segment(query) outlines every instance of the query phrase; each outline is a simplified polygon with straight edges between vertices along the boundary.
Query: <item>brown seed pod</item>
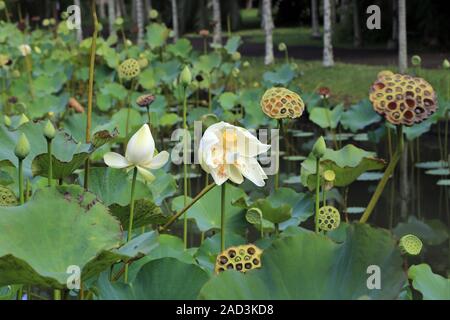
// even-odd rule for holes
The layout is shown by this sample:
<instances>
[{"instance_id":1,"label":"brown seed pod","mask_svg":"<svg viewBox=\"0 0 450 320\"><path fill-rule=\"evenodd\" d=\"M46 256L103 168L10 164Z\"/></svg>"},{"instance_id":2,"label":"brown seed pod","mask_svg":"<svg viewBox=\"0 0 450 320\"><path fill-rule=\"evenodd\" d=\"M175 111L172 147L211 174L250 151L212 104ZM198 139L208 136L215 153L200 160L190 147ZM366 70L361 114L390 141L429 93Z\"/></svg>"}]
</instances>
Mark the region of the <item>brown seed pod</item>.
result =
<instances>
[{"instance_id":1,"label":"brown seed pod","mask_svg":"<svg viewBox=\"0 0 450 320\"><path fill-rule=\"evenodd\" d=\"M155 96L151 94L146 94L138 97L136 100L137 105L144 108L148 108L154 101L155 100Z\"/></svg>"},{"instance_id":2,"label":"brown seed pod","mask_svg":"<svg viewBox=\"0 0 450 320\"><path fill-rule=\"evenodd\" d=\"M369 98L373 105L375 111L384 116L386 120L396 125L403 125L410 126L416 123L419 123L425 120L437 110L437 99L435 91L429 83L422 78L399 74L391 74L388 72L383 72L378 75L378 79L371 86Z\"/></svg>"},{"instance_id":3,"label":"brown seed pod","mask_svg":"<svg viewBox=\"0 0 450 320\"><path fill-rule=\"evenodd\" d=\"M304 103L299 95L285 88L278 87L274 87L267 90L264 94L261 100L260 104L262 109L264 113L270 117L275 119L292 118L297 118L301 116L304 110Z\"/></svg>"},{"instance_id":4,"label":"brown seed pod","mask_svg":"<svg viewBox=\"0 0 450 320\"><path fill-rule=\"evenodd\" d=\"M219 254L216 259L215 270L216 273L219 273L229 269L233 269L244 273L249 270L255 269L261 267L261 258L262 250L252 244L242 245L228 248Z\"/></svg>"},{"instance_id":5,"label":"brown seed pod","mask_svg":"<svg viewBox=\"0 0 450 320\"><path fill-rule=\"evenodd\" d=\"M84 108L75 98L71 97L68 102L68 106L73 109L78 113L84 113L85 109Z\"/></svg>"}]
</instances>

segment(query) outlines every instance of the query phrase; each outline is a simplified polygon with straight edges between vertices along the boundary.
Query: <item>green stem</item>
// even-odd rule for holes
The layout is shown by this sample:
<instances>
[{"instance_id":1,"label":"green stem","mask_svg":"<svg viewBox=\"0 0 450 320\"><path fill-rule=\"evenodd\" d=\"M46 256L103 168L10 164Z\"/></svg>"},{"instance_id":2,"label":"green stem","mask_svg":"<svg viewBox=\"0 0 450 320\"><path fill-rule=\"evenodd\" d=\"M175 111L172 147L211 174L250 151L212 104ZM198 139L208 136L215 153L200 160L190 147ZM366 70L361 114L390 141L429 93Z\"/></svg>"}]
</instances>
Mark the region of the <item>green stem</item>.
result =
<instances>
[{"instance_id":1,"label":"green stem","mask_svg":"<svg viewBox=\"0 0 450 320\"><path fill-rule=\"evenodd\" d=\"M326 206L327 197L326 196L326 189L323 185L322 187L322 198L323 206Z\"/></svg>"},{"instance_id":2,"label":"green stem","mask_svg":"<svg viewBox=\"0 0 450 320\"><path fill-rule=\"evenodd\" d=\"M276 191L279 187L279 183L280 161L280 151L281 139L278 139L279 143L278 142L277 160L276 167L277 171L276 171L274 187ZM280 137L282 130L282 119L278 119L278 121L279 137Z\"/></svg>"},{"instance_id":3,"label":"green stem","mask_svg":"<svg viewBox=\"0 0 450 320\"><path fill-rule=\"evenodd\" d=\"M286 47L285 54L286 63L289 64L289 57L288 50Z\"/></svg>"},{"instance_id":4,"label":"green stem","mask_svg":"<svg viewBox=\"0 0 450 320\"><path fill-rule=\"evenodd\" d=\"M361 223L365 223L369 218L379 199L383 191L399 160L402 154L403 150L403 131L402 126L397 126L397 137L398 141L395 153L384 173L382 178L379 183L365 211L360 220Z\"/></svg>"},{"instance_id":5,"label":"green stem","mask_svg":"<svg viewBox=\"0 0 450 320\"><path fill-rule=\"evenodd\" d=\"M223 183L221 189L221 252L225 250L225 199L226 187L226 183Z\"/></svg>"},{"instance_id":6,"label":"green stem","mask_svg":"<svg viewBox=\"0 0 450 320\"><path fill-rule=\"evenodd\" d=\"M183 123L184 135L183 142L184 140L183 157L183 167L184 175L183 173L184 195L184 206L186 207L188 203L188 169L187 165L188 160L187 155L188 150L187 145L188 144L187 137L187 132L188 128L187 123L187 87L184 87L183 98ZM188 246L187 234L188 236L188 222L187 215L184 216L183 235L185 250Z\"/></svg>"},{"instance_id":7,"label":"green stem","mask_svg":"<svg viewBox=\"0 0 450 320\"><path fill-rule=\"evenodd\" d=\"M134 215L135 199L135 189L138 171L136 167L135 167L133 171L132 185L131 187L130 206L129 221L127 237L127 242L131 241L132 236L133 224ZM126 264L125 268L124 280L126 284L128 281L128 264Z\"/></svg>"},{"instance_id":8,"label":"green stem","mask_svg":"<svg viewBox=\"0 0 450 320\"><path fill-rule=\"evenodd\" d=\"M55 300L61 300L61 290L57 289L56 288L53 292L54 301Z\"/></svg>"},{"instance_id":9,"label":"green stem","mask_svg":"<svg viewBox=\"0 0 450 320\"><path fill-rule=\"evenodd\" d=\"M444 144L444 161L448 160L448 140L449 122L449 111L448 109L445 113L445 119Z\"/></svg>"},{"instance_id":10,"label":"green stem","mask_svg":"<svg viewBox=\"0 0 450 320\"><path fill-rule=\"evenodd\" d=\"M19 189L19 200L21 205L23 205L25 202L24 196L23 181L23 159L19 159L18 168Z\"/></svg>"},{"instance_id":11,"label":"green stem","mask_svg":"<svg viewBox=\"0 0 450 320\"><path fill-rule=\"evenodd\" d=\"M48 186L51 187L52 185L53 170L52 161L52 139L47 139L48 158L49 163L48 172Z\"/></svg>"},{"instance_id":12,"label":"green stem","mask_svg":"<svg viewBox=\"0 0 450 320\"><path fill-rule=\"evenodd\" d=\"M151 115L149 106L147 106L146 109L147 109L148 123L151 128L151 121L152 123L151 119Z\"/></svg>"},{"instance_id":13,"label":"green stem","mask_svg":"<svg viewBox=\"0 0 450 320\"><path fill-rule=\"evenodd\" d=\"M318 221L320 205L320 158L316 158L316 183L315 208L315 232L318 233L319 231L319 226Z\"/></svg>"}]
</instances>

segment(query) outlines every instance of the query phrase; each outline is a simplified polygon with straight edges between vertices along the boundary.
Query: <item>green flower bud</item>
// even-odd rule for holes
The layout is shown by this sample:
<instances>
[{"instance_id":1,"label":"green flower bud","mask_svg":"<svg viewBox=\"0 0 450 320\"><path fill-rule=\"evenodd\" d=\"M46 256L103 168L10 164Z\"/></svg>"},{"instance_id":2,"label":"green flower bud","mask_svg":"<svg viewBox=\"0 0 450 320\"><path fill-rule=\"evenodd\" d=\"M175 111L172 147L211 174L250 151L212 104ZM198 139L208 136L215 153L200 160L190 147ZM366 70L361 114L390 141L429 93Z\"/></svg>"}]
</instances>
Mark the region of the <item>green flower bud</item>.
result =
<instances>
[{"instance_id":1,"label":"green flower bud","mask_svg":"<svg viewBox=\"0 0 450 320\"><path fill-rule=\"evenodd\" d=\"M286 51L287 47L285 43L284 42L280 42L282 43L279 43L278 48L279 51Z\"/></svg>"},{"instance_id":2,"label":"green flower bud","mask_svg":"<svg viewBox=\"0 0 450 320\"><path fill-rule=\"evenodd\" d=\"M41 54L42 51L41 50L37 45L36 47L35 45L34 50L37 54Z\"/></svg>"},{"instance_id":3,"label":"green flower bud","mask_svg":"<svg viewBox=\"0 0 450 320\"><path fill-rule=\"evenodd\" d=\"M250 67L250 63L248 61L244 61L243 63L243 67L246 68Z\"/></svg>"},{"instance_id":4,"label":"green flower bud","mask_svg":"<svg viewBox=\"0 0 450 320\"><path fill-rule=\"evenodd\" d=\"M157 10L153 9L149 11L149 18L153 20L157 19L159 14Z\"/></svg>"},{"instance_id":5,"label":"green flower bud","mask_svg":"<svg viewBox=\"0 0 450 320\"><path fill-rule=\"evenodd\" d=\"M17 158L18 158L21 160L25 159L29 154L30 150L30 145L28 140L25 134L23 133L22 133L16 145L14 152Z\"/></svg>"},{"instance_id":6,"label":"green flower bud","mask_svg":"<svg viewBox=\"0 0 450 320\"><path fill-rule=\"evenodd\" d=\"M232 55L232 60L235 61L235 62L240 60L241 59L241 55L240 52L234 52Z\"/></svg>"},{"instance_id":7,"label":"green flower bud","mask_svg":"<svg viewBox=\"0 0 450 320\"><path fill-rule=\"evenodd\" d=\"M50 25L50 23L49 19L44 19L42 23L43 26L46 27Z\"/></svg>"},{"instance_id":8,"label":"green flower bud","mask_svg":"<svg viewBox=\"0 0 450 320\"><path fill-rule=\"evenodd\" d=\"M442 65L442 66L444 69L448 69L450 68L450 64L449 60L445 59L444 58Z\"/></svg>"},{"instance_id":9,"label":"green flower bud","mask_svg":"<svg viewBox=\"0 0 450 320\"><path fill-rule=\"evenodd\" d=\"M325 141L323 137L324 136L322 136L318 138L318 139L315 143L312 150L314 157L318 158L322 158L324 155L327 149Z\"/></svg>"},{"instance_id":10,"label":"green flower bud","mask_svg":"<svg viewBox=\"0 0 450 320\"><path fill-rule=\"evenodd\" d=\"M180 75L179 81L182 85L186 87L191 83L192 79L192 75L190 70L188 66L185 66Z\"/></svg>"},{"instance_id":11,"label":"green flower bud","mask_svg":"<svg viewBox=\"0 0 450 320\"><path fill-rule=\"evenodd\" d=\"M421 63L421 57L417 55L413 55L415 56L412 56L411 61L412 65L416 67L420 67Z\"/></svg>"},{"instance_id":12,"label":"green flower bud","mask_svg":"<svg viewBox=\"0 0 450 320\"><path fill-rule=\"evenodd\" d=\"M29 122L29 121L28 117L24 114L23 113L20 117L19 121L18 126L20 126L24 124Z\"/></svg>"},{"instance_id":13,"label":"green flower bud","mask_svg":"<svg viewBox=\"0 0 450 320\"><path fill-rule=\"evenodd\" d=\"M50 140L54 139L55 135L56 135L56 131L51 121L49 120L48 120L45 126L44 131L44 135L46 138L46 139Z\"/></svg>"},{"instance_id":14,"label":"green flower bud","mask_svg":"<svg viewBox=\"0 0 450 320\"><path fill-rule=\"evenodd\" d=\"M10 127L12 123L10 117L6 115L4 115L4 123L6 127Z\"/></svg>"}]
</instances>

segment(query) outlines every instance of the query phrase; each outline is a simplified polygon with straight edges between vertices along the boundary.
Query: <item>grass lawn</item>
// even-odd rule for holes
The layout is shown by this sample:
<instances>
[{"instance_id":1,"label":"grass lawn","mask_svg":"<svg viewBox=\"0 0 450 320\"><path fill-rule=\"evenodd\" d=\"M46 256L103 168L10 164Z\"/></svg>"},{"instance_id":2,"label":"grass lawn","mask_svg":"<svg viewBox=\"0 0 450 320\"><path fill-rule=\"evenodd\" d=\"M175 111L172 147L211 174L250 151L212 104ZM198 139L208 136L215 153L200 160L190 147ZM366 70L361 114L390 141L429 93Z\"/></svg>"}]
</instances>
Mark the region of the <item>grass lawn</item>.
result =
<instances>
[{"instance_id":1,"label":"grass lawn","mask_svg":"<svg viewBox=\"0 0 450 320\"><path fill-rule=\"evenodd\" d=\"M369 87L376 78L379 71L388 69L395 72L397 67L379 66L374 66L354 64L337 63L333 68L324 68L320 61L311 61L295 60L303 74L298 80L298 84L304 92L312 92L323 86L329 87L332 92L332 99L336 102L345 102L347 105L358 101L368 96ZM434 87L438 94L447 94L447 85L445 79L446 74L450 77L448 71L436 69L425 69L419 71L420 76L424 78ZM261 79L264 72L263 58L253 58L249 59L252 67L242 73L250 84L257 80ZM280 58L279 63L283 63ZM413 73L412 68L409 73Z\"/></svg>"}]
</instances>

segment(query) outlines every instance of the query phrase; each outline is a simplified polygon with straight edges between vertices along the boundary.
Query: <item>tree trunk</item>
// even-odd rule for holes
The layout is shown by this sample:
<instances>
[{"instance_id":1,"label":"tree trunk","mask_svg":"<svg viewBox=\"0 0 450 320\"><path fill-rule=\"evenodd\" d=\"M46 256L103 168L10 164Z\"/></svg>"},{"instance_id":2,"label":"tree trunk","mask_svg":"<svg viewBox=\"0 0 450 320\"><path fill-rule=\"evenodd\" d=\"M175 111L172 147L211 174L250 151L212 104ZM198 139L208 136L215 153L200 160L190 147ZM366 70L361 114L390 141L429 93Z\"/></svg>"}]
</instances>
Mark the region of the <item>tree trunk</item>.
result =
<instances>
[{"instance_id":1,"label":"tree trunk","mask_svg":"<svg viewBox=\"0 0 450 320\"><path fill-rule=\"evenodd\" d=\"M263 0L263 24L265 35L265 57L264 62L266 66L274 62L273 42L273 30L274 26L272 16L271 4L271 0Z\"/></svg>"},{"instance_id":2,"label":"tree trunk","mask_svg":"<svg viewBox=\"0 0 450 320\"><path fill-rule=\"evenodd\" d=\"M145 6L145 16L144 14L145 20L146 22L150 21L149 17L149 13L152 9L152 4L151 0L145 0L144 4Z\"/></svg>"},{"instance_id":3,"label":"tree trunk","mask_svg":"<svg viewBox=\"0 0 450 320\"><path fill-rule=\"evenodd\" d=\"M137 25L138 29L137 42L139 45L143 43L144 37L144 18L143 5L142 0L135 0L136 2L136 15Z\"/></svg>"},{"instance_id":4,"label":"tree trunk","mask_svg":"<svg viewBox=\"0 0 450 320\"><path fill-rule=\"evenodd\" d=\"M105 6L104 0L98 0L97 2L99 9L99 15L100 19L104 19L105 17L105 10L104 6Z\"/></svg>"},{"instance_id":5,"label":"tree trunk","mask_svg":"<svg viewBox=\"0 0 450 320\"><path fill-rule=\"evenodd\" d=\"M332 28L331 13L331 9L330 0L324 0L324 20L323 43L323 66L328 67L332 67L334 64L333 50L332 41Z\"/></svg>"},{"instance_id":6,"label":"tree trunk","mask_svg":"<svg viewBox=\"0 0 450 320\"><path fill-rule=\"evenodd\" d=\"M392 28L391 39L389 39L387 46L388 49L392 49L397 48L398 44L398 2L396 1L392 1Z\"/></svg>"},{"instance_id":7,"label":"tree trunk","mask_svg":"<svg viewBox=\"0 0 450 320\"><path fill-rule=\"evenodd\" d=\"M359 11L358 0L352 0L353 4L353 26L354 46L356 48L358 48L362 46L361 26L360 21Z\"/></svg>"},{"instance_id":8,"label":"tree trunk","mask_svg":"<svg viewBox=\"0 0 450 320\"><path fill-rule=\"evenodd\" d=\"M213 21L214 25L213 36L213 43L217 45L222 43L222 35L221 20L221 16L220 5L219 0L212 0L213 10Z\"/></svg>"},{"instance_id":9,"label":"tree trunk","mask_svg":"<svg viewBox=\"0 0 450 320\"><path fill-rule=\"evenodd\" d=\"M407 69L408 64L407 59L407 42L406 19L406 5L405 0L398 0L398 14L399 34L398 38L399 44L398 43L399 51L399 69L400 73L405 73Z\"/></svg>"},{"instance_id":10,"label":"tree trunk","mask_svg":"<svg viewBox=\"0 0 450 320\"><path fill-rule=\"evenodd\" d=\"M340 15L339 23L345 26L346 26L348 22L349 24L350 10L351 9L349 0L343 0L339 11L339 17Z\"/></svg>"},{"instance_id":11,"label":"tree trunk","mask_svg":"<svg viewBox=\"0 0 450 320\"><path fill-rule=\"evenodd\" d=\"M253 6L253 0L247 0L246 3L246 9L251 9Z\"/></svg>"},{"instance_id":12,"label":"tree trunk","mask_svg":"<svg viewBox=\"0 0 450 320\"><path fill-rule=\"evenodd\" d=\"M108 17L109 29L109 33L112 34L114 33L114 22L116 18L115 15L115 1L113 0L108 0Z\"/></svg>"},{"instance_id":13,"label":"tree trunk","mask_svg":"<svg viewBox=\"0 0 450 320\"><path fill-rule=\"evenodd\" d=\"M174 35L174 39L175 41L178 40L179 34L178 35L179 30L178 23L178 17L177 4L177 0L171 0L172 14L173 29Z\"/></svg>"},{"instance_id":14,"label":"tree trunk","mask_svg":"<svg viewBox=\"0 0 450 320\"><path fill-rule=\"evenodd\" d=\"M315 38L320 38L320 32L319 19L318 4L317 2L321 0L311 0L311 16L312 22L311 20L312 26L312 37Z\"/></svg>"},{"instance_id":15,"label":"tree trunk","mask_svg":"<svg viewBox=\"0 0 450 320\"><path fill-rule=\"evenodd\" d=\"M336 4L336 0L330 0L331 16L331 21L333 28L336 25L337 21Z\"/></svg>"},{"instance_id":16,"label":"tree trunk","mask_svg":"<svg viewBox=\"0 0 450 320\"><path fill-rule=\"evenodd\" d=\"M80 42L83 40L82 25L81 21L82 17L82 14L80 14L80 26L76 30L77 41ZM80 0L74 0L74 5L78 6L80 9L81 11L81 7Z\"/></svg>"},{"instance_id":17,"label":"tree trunk","mask_svg":"<svg viewBox=\"0 0 450 320\"><path fill-rule=\"evenodd\" d=\"M408 172L408 145L409 144L405 143L400 165L400 213L402 218L407 218L408 214L408 206L410 191L410 186Z\"/></svg>"}]
</instances>

